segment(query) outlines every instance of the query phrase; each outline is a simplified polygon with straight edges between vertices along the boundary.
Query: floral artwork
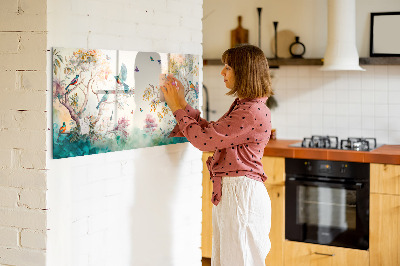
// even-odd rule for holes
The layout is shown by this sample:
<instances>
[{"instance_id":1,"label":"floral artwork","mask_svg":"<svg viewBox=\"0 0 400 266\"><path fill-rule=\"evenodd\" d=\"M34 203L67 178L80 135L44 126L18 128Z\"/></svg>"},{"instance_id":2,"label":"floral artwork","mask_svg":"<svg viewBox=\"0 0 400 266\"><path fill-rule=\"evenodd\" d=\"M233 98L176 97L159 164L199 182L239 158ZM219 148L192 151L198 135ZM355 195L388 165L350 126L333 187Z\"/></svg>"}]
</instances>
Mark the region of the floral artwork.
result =
<instances>
[{"instance_id":1,"label":"floral artwork","mask_svg":"<svg viewBox=\"0 0 400 266\"><path fill-rule=\"evenodd\" d=\"M106 50L53 48L53 158L57 159L131 149L186 142L186 138L168 138L170 133L176 124L175 118L165 102L160 88L166 75L172 74L182 82L186 88L185 97L188 103L195 108L199 109L199 56L185 54Z\"/></svg>"}]
</instances>

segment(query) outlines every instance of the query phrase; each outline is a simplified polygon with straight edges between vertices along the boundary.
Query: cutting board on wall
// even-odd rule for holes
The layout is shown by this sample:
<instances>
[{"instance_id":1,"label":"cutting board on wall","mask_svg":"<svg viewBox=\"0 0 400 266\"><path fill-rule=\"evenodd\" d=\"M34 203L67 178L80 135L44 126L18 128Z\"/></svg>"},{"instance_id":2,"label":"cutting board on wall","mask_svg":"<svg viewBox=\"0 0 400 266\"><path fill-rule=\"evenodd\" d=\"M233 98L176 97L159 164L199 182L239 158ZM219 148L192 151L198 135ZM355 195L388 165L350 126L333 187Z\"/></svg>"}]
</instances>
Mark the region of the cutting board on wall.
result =
<instances>
[{"instance_id":1,"label":"cutting board on wall","mask_svg":"<svg viewBox=\"0 0 400 266\"><path fill-rule=\"evenodd\" d=\"M249 43L248 42L249 37L249 32L248 30L243 28L241 24L242 18L241 16L238 16L238 27L235 29L231 31L231 48L235 47L239 44Z\"/></svg>"}]
</instances>

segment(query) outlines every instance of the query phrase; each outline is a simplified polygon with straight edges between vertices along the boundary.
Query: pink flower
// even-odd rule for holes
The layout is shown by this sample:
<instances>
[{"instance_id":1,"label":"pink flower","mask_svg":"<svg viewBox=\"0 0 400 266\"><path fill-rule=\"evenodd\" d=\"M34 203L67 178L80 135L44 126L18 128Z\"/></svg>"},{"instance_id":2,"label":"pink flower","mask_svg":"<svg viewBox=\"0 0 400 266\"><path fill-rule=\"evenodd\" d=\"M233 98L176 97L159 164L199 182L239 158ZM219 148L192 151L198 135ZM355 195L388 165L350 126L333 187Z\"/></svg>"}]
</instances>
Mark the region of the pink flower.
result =
<instances>
[{"instance_id":1,"label":"pink flower","mask_svg":"<svg viewBox=\"0 0 400 266\"><path fill-rule=\"evenodd\" d=\"M129 134L127 131L127 129L129 125L129 120L124 117L123 117L119 119L117 125L114 127L113 132L116 132L121 136L125 138L127 138Z\"/></svg>"},{"instance_id":2,"label":"pink flower","mask_svg":"<svg viewBox=\"0 0 400 266\"><path fill-rule=\"evenodd\" d=\"M144 130L148 133L154 132L158 126L158 125L155 120L151 114L147 114L145 121L145 123Z\"/></svg>"}]
</instances>

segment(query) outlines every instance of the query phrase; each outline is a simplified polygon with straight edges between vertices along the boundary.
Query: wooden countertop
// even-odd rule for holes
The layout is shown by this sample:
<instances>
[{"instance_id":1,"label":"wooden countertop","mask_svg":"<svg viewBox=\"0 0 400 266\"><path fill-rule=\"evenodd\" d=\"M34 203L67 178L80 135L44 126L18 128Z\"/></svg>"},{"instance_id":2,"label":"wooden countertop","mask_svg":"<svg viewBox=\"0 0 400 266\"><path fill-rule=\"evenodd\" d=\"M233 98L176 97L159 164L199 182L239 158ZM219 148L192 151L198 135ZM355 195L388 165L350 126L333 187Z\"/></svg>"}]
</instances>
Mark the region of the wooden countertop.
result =
<instances>
[{"instance_id":1,"label":"wooden countertop","mask_svg":"<svg viewBox=\"0 0 400 266\"><path fill-rule=\"evenodd\" d=\"M302 141L300 140L270 140L264 151L264 156L271 156L291 158L311 159L322 160L347 161L356 162L374 163L395 164L400 164L400 145L384 145L368 152L364 151L338 150L311 148L290 147L289 145Z\"/></svg>"}]
</instances>

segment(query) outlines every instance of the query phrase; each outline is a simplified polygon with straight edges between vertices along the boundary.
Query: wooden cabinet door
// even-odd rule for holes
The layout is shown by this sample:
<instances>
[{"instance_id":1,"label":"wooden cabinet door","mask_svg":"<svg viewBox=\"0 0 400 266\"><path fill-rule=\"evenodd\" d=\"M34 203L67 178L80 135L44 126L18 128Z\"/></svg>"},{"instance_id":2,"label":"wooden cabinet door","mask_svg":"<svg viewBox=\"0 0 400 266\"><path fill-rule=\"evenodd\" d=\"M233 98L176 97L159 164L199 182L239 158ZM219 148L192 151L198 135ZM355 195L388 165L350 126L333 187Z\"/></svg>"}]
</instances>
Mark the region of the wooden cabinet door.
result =
<instances>
[{"instance_id":1,"label":"wooden cabinet door","mask_svg":"<svg viewBox=\"0 0 400 266\"><path fill-rule=\"evenodd\" d=\"M206 163L208 157L214 154L210 152L204 152L202 157L203 165L203 179L202 184L203 188L202 197L202 240L201 239L202 245L202 257L211 258L212 250L212 207L213 205L211 201L212 191L212 184L210 181L210 175Z\"/></svg>"},{"instance_id":2,"label":"wooden cabinet door","mask_svg":"<svg viewBox=\"0 0 400 266\"><path fill-rule=\"evenodd\" d=\"M266 258L266 266L272 266L283 265L284 235L285 237L285 225L284 221L285 215L284 209L285 211L285 186L277 186L265 184L271 201L271 228L269 236L271 243L271 249L268 254Z\"/></svg>"},{"instance_id":3,"label":"wooden cabinet door","mask_svg":"<svg viewBox=\"0 0 400 266\"><path fill-rule=\"evenodd\" d=\"M345 248L321 245L312 244L285 240L285 257L284 265L287 266L369 266L369 255L368 251Z\"/></svg>"},{"instance_id":4,"label":"wooden cabinet door","mask_svg":"<svg viewBox=\"0 0 400 266\"><path fill-rule=\"evenodd\" d=\"M373 194L373 192L370 196L370 256L371 266L378 266L382 265L387 266L396 266L400 265L400 196L394 195Z\"/></svg>"},{"instance_id":5,"label":"wooden cabinet door","mask_svg":"<svg viewBox=\"0 0 400 266\"><path fill-rule=\"evenodd\" d=\"M284 185L285 183L285 158L281 157L276 157L264 156L262 159L263 168L268 178L267 179L265 183L267 184L280 185Z\"/></svg>"},{"instance_id":6,"label":"wooden cabinet door","mask_svg":"<svg viewBox=\"0 0 400 266\"><path fill-rule=\"evenodd\" d=\"M396 195L400 195L400 165L380 164L374 164L370 163L370 189L371 193L379 193Z\"/></svg>"}]
</instances>

